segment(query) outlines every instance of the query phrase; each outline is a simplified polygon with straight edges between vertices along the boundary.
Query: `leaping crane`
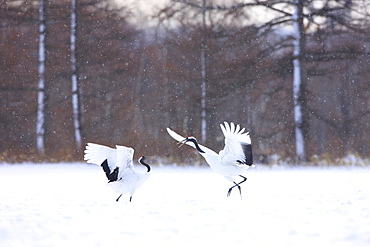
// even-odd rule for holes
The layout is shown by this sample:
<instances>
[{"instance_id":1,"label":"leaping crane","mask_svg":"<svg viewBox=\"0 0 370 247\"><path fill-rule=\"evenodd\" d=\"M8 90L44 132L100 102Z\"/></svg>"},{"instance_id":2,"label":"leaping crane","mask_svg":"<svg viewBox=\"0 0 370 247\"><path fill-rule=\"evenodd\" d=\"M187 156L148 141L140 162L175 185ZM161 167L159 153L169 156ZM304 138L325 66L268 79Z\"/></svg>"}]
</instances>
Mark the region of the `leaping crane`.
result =
<instances>
[{"instance_id":1,"label":"leaping crane","mask_svg":"<svg viewBox=\"0 0 370 247\"><path fill-rule=\"evenodd\" d=\"M205 159L213 171L222 175L228 180L235 184L231 187L230 187L226 196L230 196L232 189L236 187L238 188L241 196L241 189L240 185L248 179L243 175L250 166L254 167L253 162L253 158L251 142L249 132L245 132L245 128L241 129L240 125L236 125L231 122L231 124L224 122L224 125L220 124L221 129L225 137L225 148L219 152L219 154L208 148L199 144L195 137L189 136L185 138L175 132L167 127L167 131L171 137L178 141L179 147L186 144L196 149ZM237 183L232 178L236 176L242 177L242 181Z\"/></svg>"}]
</instances>

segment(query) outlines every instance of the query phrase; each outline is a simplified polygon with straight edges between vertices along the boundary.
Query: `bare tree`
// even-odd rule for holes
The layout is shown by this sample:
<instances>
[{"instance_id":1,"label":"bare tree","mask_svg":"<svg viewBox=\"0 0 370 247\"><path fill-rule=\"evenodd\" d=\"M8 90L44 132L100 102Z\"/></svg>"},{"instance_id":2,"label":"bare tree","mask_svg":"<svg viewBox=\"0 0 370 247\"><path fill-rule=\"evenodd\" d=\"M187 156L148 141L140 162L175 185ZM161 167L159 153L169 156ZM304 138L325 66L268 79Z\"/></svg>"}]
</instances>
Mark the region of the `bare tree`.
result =
<instances>
[{"instance_id":1,"label":"bare tree","mask_svg":"<svg viewBox=\"0 0 370 247\"><path fill-rule=\"evenodd\" d=\"M206 78L206 47L207 49L206 40L206 19L205 21L206 13L206 0L202 0L202 28L201 49L201 77L202 81L201 88L202 93L201 94L201 130L202 142L205 143L207 138L207 128L206 119L207 115L206 106L207 108L206 101L206 85L207 87Z\"/></svg>"},{"instance_id":2,"label":"bare tree","mask_svg":"<svg viewBox=\"0 0 370 247\"><path fill-rule=\"evenodd\" d=\"M45 71L46 53L46 49L45 45L47 36L46 13L47 4L47 0L40 0L39 9L39 23L40 21L39 28L39 65L38 69L39 73L38 94L38 99L37 122L37 127L36 131L37 135L37 149L39 153L44 153L45 116Z\"/></svg>"},{"instance_id":3,"label":"bare tree","mask_svg":"<svg viewBox=\"0 0 370 247\"><path fill-rule=\"evenodd\" d=\"M201 28L200 53L201 91L201 133L201 139L203 143L207 141L207 60L207 41L206 16L207 10L206 0L201 0L201 5L195 2L179 0L173 0L173 3L179 3L182 5L200 10L201 14ZM169 12L165 15L173 15L178 12L182 12L182 8L178 9L167 9L162 12ZM172 11L172 14L168 13Z\"/></svg>"},{"instance_id":4,"label":"bare tree","mask_svg":"<svg viewBox=\"0 0 370 247\"><path fill-rule=\"evenodd\" d=\"M294 12L292 16L293 24L294 35L293 47L294 45L293 60L294 69L293 71L294 75L293 86L294 112L295 129L296 149L296 154L300 162L301 161L306 161L306 156L304 136L304 123L303 119L302 106L305 102L302 102L304 92L302 89L306 83L305 68L305 60L304 62L305 54L305 37L303 29L303 0L294 0Z\"/></svg>"},{"instance_id":5,"label":"bare tree","mask_svg":"<svg viewBox=\"0 0 370 247\"><path fill-rule=\"evenodd\" d=\"M355 21L351 22L350 14L352 10L358 16L366 16L360 6L363 3L359 2L356 7L352 0L330 0L324 1L322 6L318 7L314 3L314 1L292 0L293 1L262 1L256 0L245 3L241 3L228 6L216 6L217 9L228 11L243 8L251 8L257 6L263 7L271 11L276 14L272 19L262 24L260 28L264 28L266 33L270 32L272 27L286 25L292 22L293 30L293 78L294 117L295 124L296 154L299 161L306 161L306 156L305 143L310 139L309 128L309 111L307 95L307 84L306 65L305 60L307 56L306 49L306 32L313 26L319 27L324 25L339 26L344 26L348 28L355 28L361 18L359 18ZM207 8L216 8L212 6ZM306 20L306 26L303 25ZM304 14L303 8L306 10ZM322 20L329 20L323 22Z\"/></svg>"},{"instance_id":6,"label":"bare tree","mask_svg":"<svg viewBox=\"0 0 370 247\"><path fill-rule=\"evenodd\" d=\"M77 34L77 7L76 9L77 0L72 0L71 5L71 27L70 44L71 54L72 86L72 101L73 115L74 129L76 145L78 149L81 149L82 144L81 131L81 119L80 96L80 91L78 77L77 63L76 58L77 58L76 54Z\"/></svg>"}]
</instances>

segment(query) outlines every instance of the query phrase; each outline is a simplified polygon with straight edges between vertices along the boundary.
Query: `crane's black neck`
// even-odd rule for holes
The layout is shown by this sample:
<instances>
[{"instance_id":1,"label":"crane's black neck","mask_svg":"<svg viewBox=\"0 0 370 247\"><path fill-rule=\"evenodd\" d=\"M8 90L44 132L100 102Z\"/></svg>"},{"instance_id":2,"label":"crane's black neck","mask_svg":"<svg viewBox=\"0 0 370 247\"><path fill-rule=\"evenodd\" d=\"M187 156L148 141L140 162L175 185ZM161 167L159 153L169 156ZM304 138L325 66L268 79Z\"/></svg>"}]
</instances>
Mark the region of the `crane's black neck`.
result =
<instances>
[{"instance_id":1,"label":"crane's black neck","mask_svg":"<svg viewBox=\"0 0 370 247\"><path fill-rule=\"evenodd\" d=\"M189 141L193 142L198 152L202 153L206 153L202 150L201 150L197 141L195 138L190 138L186 141Z\"/></svg>"},{"instance_id":2,"label":"crane's black neck","mask_svg":"<svg viewBox=\"0 0 370 247\"><path fill-rule=\"evenodd\" d=\"M139 163L147 168L147 172L150 172L151 168L148 164L144 162L145 158L145 156L141 156L143 157L139 158Z\"/></svg>"}]
</instances>

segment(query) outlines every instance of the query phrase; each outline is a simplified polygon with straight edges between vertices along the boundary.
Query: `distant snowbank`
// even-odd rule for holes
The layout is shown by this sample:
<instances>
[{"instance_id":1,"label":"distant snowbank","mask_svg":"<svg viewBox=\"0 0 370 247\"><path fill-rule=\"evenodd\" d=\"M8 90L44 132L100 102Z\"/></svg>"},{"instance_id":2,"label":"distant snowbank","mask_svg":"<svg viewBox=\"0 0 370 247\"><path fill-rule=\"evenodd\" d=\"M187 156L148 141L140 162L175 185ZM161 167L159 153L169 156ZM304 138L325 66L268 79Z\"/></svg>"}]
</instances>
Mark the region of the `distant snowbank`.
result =
<instances>
[{"instance_id":1,"label":"distant snowbank","mask_svg":"<svg viewBox=\"0 0 370 247\"><path fill-rule=\"evenodd\" d=\"M284 159L278 155L271 155L265 158L264 162L262 163L257 160L255 160L256 167L274 169L286 169L300 167L370 167L370 158L364 158L354 154L349 154L342 158L338 158L333 160L326 158L327 159L317 156L311 157L311 161L300 165L298 165L291 159ZM190 160L184 161L185 162L180 164L172 162L170 159L159 157L151 161L151 165L155 167L165 167L180 168L184 167L189 168L189 167L200 168L208 169L209 167L203 159L199 159L195 161ZM78 164L83 165L92 165L82 161L80 162L76 162L40 163L25 162L19 163L14 163L0 162L0 165L36 165L34 164L43 165L74 165Z\"/></svg>"}]
</instances>

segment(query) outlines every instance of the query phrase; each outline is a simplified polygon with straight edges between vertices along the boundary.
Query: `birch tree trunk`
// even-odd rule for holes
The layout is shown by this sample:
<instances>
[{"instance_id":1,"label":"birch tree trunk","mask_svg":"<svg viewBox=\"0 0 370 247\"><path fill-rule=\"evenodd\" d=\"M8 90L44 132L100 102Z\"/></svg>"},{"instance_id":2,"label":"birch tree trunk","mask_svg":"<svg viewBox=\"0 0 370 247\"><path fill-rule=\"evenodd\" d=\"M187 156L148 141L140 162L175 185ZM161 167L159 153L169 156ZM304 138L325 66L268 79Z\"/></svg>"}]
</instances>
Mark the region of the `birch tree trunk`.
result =
<instances>
[{"instance_id":1,"label":"birch tree trunk","mask_svg":"<svg viewBox=\"0 0 370 247\"><path fill-rule=\"evenodd\" d=\"M45 48L46 34L46 20L45 9L46 5L45 0L40 0L39 13L39 23L40 21L39 30L39 61L38 70L39 74L38 91L38 103L36 127L37 145L37 151L40 153L44 153L44 145L45 123L45 72L46 52Z\"/></svg>"},{"instance_id":2,"label":"birch tree trunk","mask_svg":"<svg viewBox=\"0 0 370 247\"><path fill-rule=\"evenodd\" d=\"M293 88L294 110L295 131L296 143L296 154L298 161L302 162L306 161L305 146L303 124L302 101L302 86L304 78L304 73L302 73L304 68L304 56L303 49L304 51L303 10L303 0L294 0L294 13L292 17L293 21L294 43L293 63L294 69L293 76L294 74Z\"/></svg>"},{"instance_id":3,"label":"birch tree trunk","mask_svg":"<svg viewBox=\"0 0 370 247\"><path fill-rule=\"evenodd\" d=\"M80 98L78 78L77 64L76 53L76 48L77 34L76 29L77 25L77 21L76 4L77 0L72 0L71 7L71 29L70 44L71 54L72 86L72 104L73 112L74 130L76 145L80 151L82 143L81 138L81 123Z\"/></svg>"},{"instance_id":4,"label":"birch tree trunk","mask_svg":"<svg viewBox=\"0 0 370 247\"><path fill-rule=\"evenodd\" d=\"M201 49L201 77L202 81L201 88L201 132L202 142L205 143L206 141L207 132L206 127L207 127L206 122L206 25L205 20L206 10L205 1L207 0L202 0L202 28Z\"/></svg>"},{"instance_id":5,"label":"birch tree trunk","mask_svg":"<svg viewBox=\"0 0 370 247\"><path fill-rule=\"evenodd\" d=\"M253 134L252 124L253 126L252 115L252 107L251 102L252 102L251 98L252 98L253 87L254 81L251 82L251 83L247 85L247 93L246 97L247 111L247 128L251 134L252 132Z\"/></svg>"}]
</instances>

